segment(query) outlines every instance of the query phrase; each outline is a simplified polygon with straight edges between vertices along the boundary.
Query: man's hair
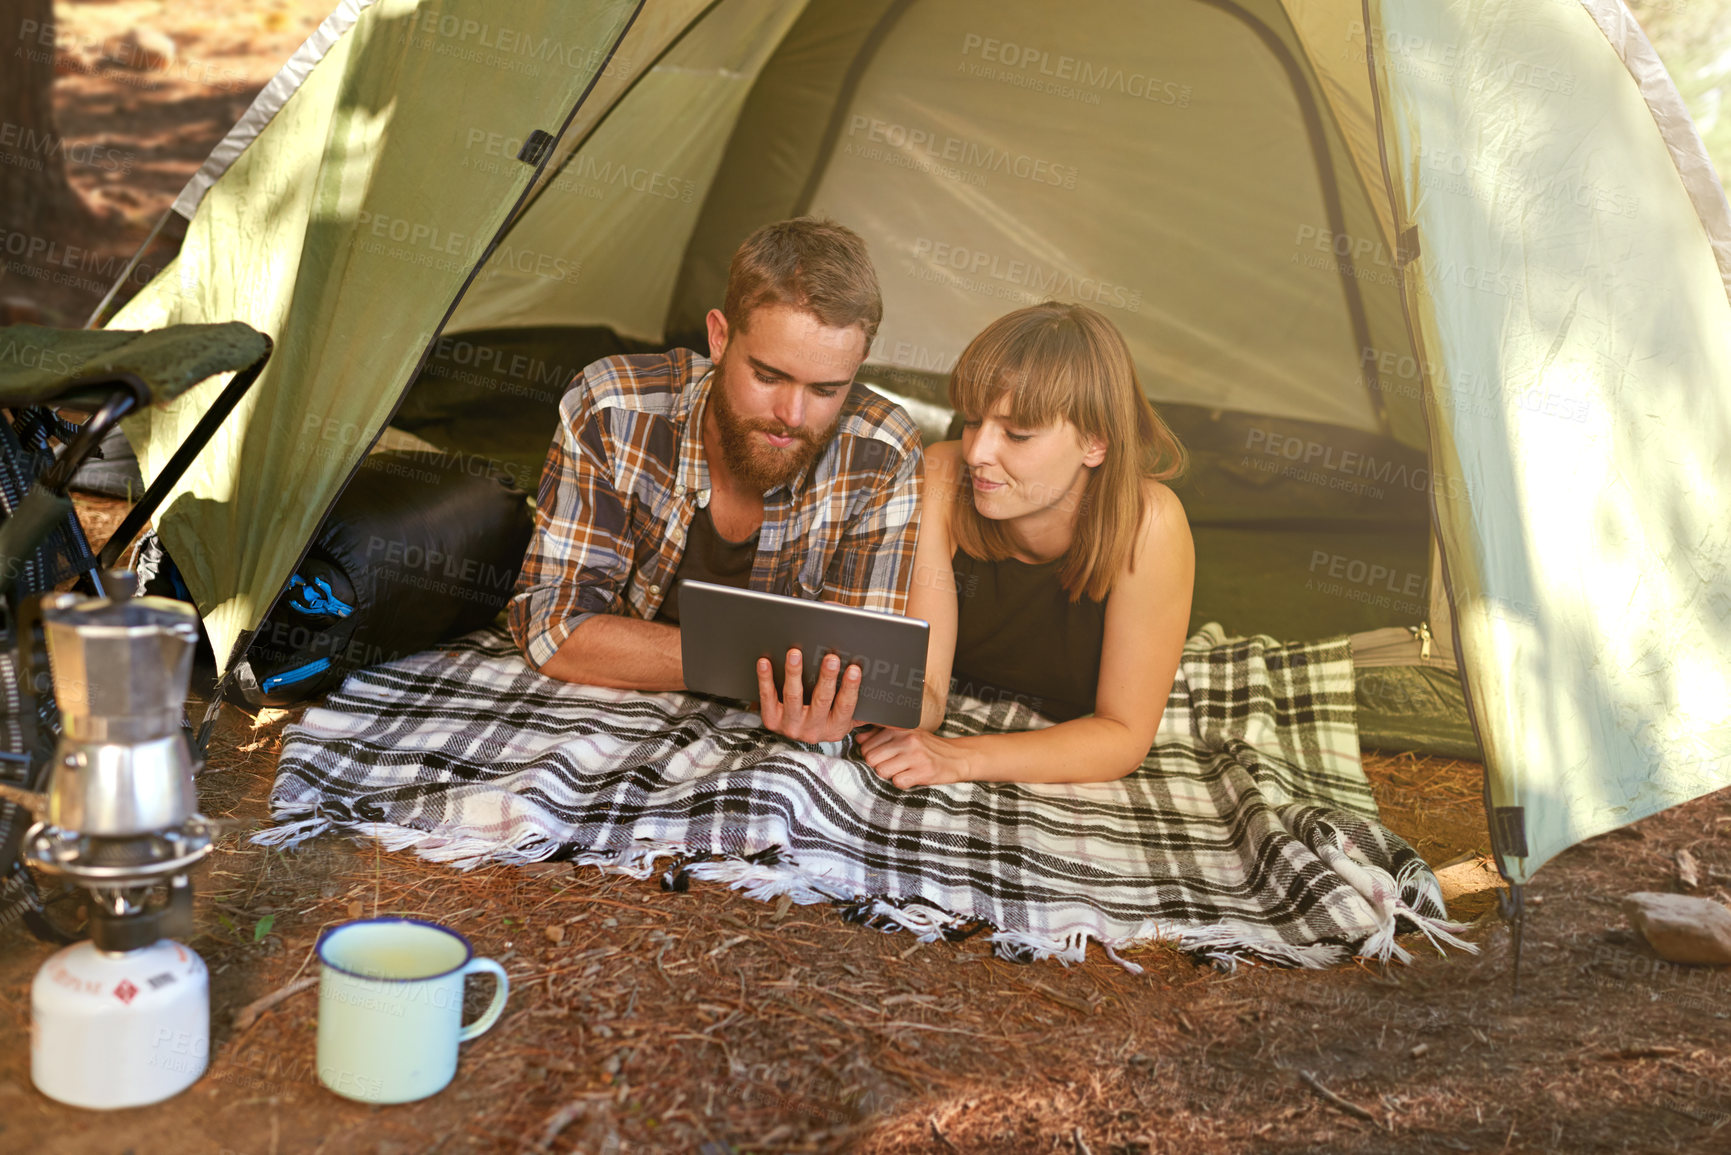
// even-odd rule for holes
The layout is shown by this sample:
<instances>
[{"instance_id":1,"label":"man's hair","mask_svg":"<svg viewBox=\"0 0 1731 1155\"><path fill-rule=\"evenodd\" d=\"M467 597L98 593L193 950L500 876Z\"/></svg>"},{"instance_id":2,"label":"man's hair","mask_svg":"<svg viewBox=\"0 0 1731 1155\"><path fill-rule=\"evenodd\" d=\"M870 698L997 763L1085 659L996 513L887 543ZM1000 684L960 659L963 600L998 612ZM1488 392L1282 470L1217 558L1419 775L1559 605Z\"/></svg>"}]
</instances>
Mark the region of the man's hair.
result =
<instances>
[{"instance_id":1,"label":"man's hair","mask_svg":"<svg viewBox=\"0 0 1731 1155\"><path fill-rule=\"evenodd\" d=\"M862 327L869 349L883 314L878 282L865 245L857 234L834 221L806 216L762 225L743 242L731 260L723 310L730 329L744 331L751 312L763 305L788 305L810 313L828 328Z\"/></svg>"}]
</instances>

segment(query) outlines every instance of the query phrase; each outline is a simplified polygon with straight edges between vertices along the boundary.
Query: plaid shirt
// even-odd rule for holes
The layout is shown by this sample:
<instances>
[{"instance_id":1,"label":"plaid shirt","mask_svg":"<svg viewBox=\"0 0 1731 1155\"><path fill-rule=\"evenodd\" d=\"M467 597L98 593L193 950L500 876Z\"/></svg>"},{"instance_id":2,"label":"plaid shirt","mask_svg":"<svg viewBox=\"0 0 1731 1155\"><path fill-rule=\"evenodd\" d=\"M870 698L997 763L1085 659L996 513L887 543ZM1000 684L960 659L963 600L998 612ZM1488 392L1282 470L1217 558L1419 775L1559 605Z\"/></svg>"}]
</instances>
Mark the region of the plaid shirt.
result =
<instances>
[{"instance_id":1,"label":"plaid shirt","mask_svg":"<svg viewBox=\"0 0 1731 1155\"><path fill-rule=\"evenodd\" d=\"M687 349L664 354L609 357L588 366L561 399L560 425L540 481L536 526L508 613L511 633L533 667L542 667L579 623L597 612L652 619L672 585L694 512L710 501L709 473L700 437L702 411L714 379L711 361ZM917 428L900 407L856 384L849 392L835 436L803 477L764 494L764 516L749 588L885 612L904 613L913 563L924 464Z\"/></svg>"}]
</instances>

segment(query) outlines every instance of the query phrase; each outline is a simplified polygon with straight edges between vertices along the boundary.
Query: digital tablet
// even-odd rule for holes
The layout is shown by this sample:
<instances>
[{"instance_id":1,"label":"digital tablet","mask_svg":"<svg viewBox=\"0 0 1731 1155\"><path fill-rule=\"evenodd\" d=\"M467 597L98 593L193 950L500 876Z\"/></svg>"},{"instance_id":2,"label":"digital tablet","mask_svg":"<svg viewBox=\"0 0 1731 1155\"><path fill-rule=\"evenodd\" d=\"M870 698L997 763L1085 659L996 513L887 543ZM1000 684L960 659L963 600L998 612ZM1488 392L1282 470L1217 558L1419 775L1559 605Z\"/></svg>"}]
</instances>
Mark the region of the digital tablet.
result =
<instances>
[{"instance_id":1,"label":"digital tablet","mask_svg":"<svg viewBox=\"0 0 1731 1155\"><path fill-rule=\"evenodd\" d=\"M689 690L746 701L759 699L756 660L764 656L772 662L777 688L784 684L784 660L789 648L801 649L806 703L810 703L823 657L831 652L862 668L859 695L854 715L858 721L915 729L920 721L929 625L917 619L690 580L679 585L679 609L684 683Z\"/></svg>"}]
</instances>

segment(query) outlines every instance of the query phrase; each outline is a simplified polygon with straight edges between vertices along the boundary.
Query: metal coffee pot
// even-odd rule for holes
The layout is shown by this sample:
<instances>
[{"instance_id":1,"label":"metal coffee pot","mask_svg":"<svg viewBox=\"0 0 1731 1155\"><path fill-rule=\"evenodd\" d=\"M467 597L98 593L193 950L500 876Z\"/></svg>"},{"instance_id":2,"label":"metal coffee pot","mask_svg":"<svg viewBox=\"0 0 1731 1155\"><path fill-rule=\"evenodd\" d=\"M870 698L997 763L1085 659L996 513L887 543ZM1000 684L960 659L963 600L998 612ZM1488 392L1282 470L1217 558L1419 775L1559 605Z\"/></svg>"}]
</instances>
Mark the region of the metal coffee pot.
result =
<instances>
[{"instance_id":1,"label":"metal coffee pot","mask_svg":"<svg viewBox=\"0 0 1731 1155\"><path fill-rule=\"evenodd\" d=\"M125 837L178 827L198 810L193 777L197 765L181 726L198 632L195 613L187 604L153 596L119 601L63 597L45 606L42 615L62 730L46 793L46 822L51 827L95 837Z\"/></svg>"},{"instance_id":2,"label":"metal coffee pot","mask_svg":"<svg viewBox=\"0 0 1731 1155\"><path fill-rule=\"evenodd\" d=\"M196 953L173 938L193 933L190 870L210 850L214 824L199 814L193 777L198 765L181 725L198 635L195 611L185 603L150 597L112 601L59 594L43 599L41 615L62 729L44 793L23 799L41 818L26 835L26 858L41 870L64 877L87 890L91 940L70 945L46 961L32 985L32 1080L45 1095L74 1106L108 1109L162 1101L196 1081L208 1062L208 973ZM149 902L156 888L168 885L166 904Z\"/></svg>"}]
</instances>

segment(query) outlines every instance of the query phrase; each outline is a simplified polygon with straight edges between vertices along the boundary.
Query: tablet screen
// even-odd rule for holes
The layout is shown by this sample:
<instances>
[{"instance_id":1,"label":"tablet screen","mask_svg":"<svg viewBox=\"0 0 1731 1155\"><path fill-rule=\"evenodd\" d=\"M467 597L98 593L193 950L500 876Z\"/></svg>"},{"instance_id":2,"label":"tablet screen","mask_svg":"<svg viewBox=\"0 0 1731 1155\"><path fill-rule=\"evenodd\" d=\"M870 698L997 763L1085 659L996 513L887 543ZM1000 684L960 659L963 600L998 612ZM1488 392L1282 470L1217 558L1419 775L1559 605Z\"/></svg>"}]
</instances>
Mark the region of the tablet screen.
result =
<instances>
[{"instance_id":1,"label":"tablet screen","mask_svg":"<svg viewBox=\"0 0 1731 1155\"><path fill-rule=\"evenodd\" d=\"M862 668L856 720L906 728L918 727L923 696L928 625L917 619L688 580L679 587L684 682L689 690L751 702L759 697L755 662L762 656L773 662L776 684L783 684L786 651L797 646L803 654L803 685L809 702L823 657L832 652Z\"/></svg>"}]
</instances>

